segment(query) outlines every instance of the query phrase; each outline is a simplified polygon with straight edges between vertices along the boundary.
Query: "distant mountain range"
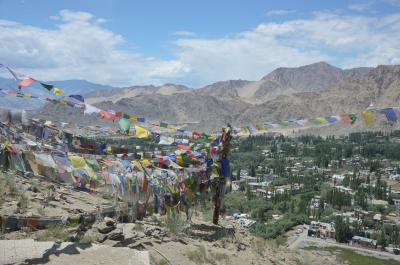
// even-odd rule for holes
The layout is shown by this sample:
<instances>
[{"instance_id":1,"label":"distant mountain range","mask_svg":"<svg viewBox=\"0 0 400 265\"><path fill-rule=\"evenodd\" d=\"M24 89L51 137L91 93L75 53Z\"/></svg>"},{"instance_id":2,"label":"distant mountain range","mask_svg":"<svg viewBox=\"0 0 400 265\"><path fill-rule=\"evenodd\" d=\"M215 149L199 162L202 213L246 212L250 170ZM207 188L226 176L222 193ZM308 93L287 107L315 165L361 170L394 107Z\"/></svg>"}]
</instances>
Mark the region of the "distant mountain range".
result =
<instances>
[{"instance_id":1,"label":"distant mountain range","mask_svg":"<svg viewBox=\"0 0 400 265\"><path fill-rule=\"evenodd\" d=\"M96 90L112 88L110 86L97 84L89 82L85 80L66 80L64 81L48 81L48 83L65 90L66 95L73 94L85 94ZM9 96L5 96L0 93L0 106L8 108L22 109L20 108L29 109L36 109L43 106L44 102L36 100L23 99ZM30 93L37 96L44 97L56 97L50 92L49 92L37 83L27 88L23 88L23 92ZM14 79L0 78L0 89L16 89L18 86L17 81Z\"/></svg>"},{"instance_id":2,"label":"distant mountain range","mask_svg":"<svg viewBox=\"0 0 400 265\"><path fill-rule=\"evenodd\" d=\"M182 85L168 84L160 86L136 86L120 88L94 89L85 95L87 102L106 109L144 116L154 120L160 120L186 126L193 129L216 130L228 122L238 126L254 121L268 119L273 120L330 115L364 110L372 102L377 106L397 106L400 98L400 65L384 65L373 68L363 67L343 70L323 62L313 64L294 68L278 68L257 81L233 80L217 82L199 89L192 89ZM93 117L84 116L74 109L49 104L38 110L35 114L43 118L70 122L85 123L94 123Z\"/></svg>"}]
</instances>

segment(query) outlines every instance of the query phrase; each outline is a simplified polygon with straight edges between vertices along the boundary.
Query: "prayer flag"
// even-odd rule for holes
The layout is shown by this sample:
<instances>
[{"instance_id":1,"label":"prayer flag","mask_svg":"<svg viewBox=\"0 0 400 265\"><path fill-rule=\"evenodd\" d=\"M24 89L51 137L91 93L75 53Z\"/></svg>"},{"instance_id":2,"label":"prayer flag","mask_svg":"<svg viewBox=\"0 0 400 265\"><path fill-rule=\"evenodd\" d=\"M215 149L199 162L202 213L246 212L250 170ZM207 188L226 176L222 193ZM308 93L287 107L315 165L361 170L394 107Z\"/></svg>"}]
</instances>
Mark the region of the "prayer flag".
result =
<instances>
[{"instance_id":1,"label":"prayer flag","mask_svg":"<svg viewBox=\"0 0 400 265\"><path fill-rule=\"evenodd\" d=\"M84 102L84 97L80 95L69 95L70 98L73 98L79 101Z\"/></svg>"},{"instance_id":2,"label":"prayer flag","mask_svg":"<svg viewBox=\"0 0 400 265\"><path fill-rule=\"evenodd\" d=\"M63 94L66 92L64 90L56 87L55 87L53 89L53 94L56 95Z\"/></svg>"},{"instance_id":3,"label":"prayer flag","mask_svg":"<svg viewBox=\"0 0 400 265\"><path fill-rule=\"evenodd\" d=\"M353 114L348 114L350 120L350 124L354 124L355 123L357 119L357 115L352 113Z\"/></svg>"},{"instance_id":4,"label":"prayer flag","mask_svg":"<svg viewBox=\"0 0 400 265\"><path fill-rule=\"evenodd\" d=\"M160 122L160 127L164 128L168 128L168 124L164 122Z\"/></svg>"},{"instance_id":5,"label":"prayer flag","mask_svg":"<svg viewBox=\"0 0 400 265\"><path fill-rule=\"evenodd\" d=\"M107 119L110 120L115 121L116 117L115 114L107 111L102 110L100 111L100 115L103 119Z\"/></svg>"},{"instance_id":6,"label":"prayer flag","mask_svg":"<svg viewBox=\"0 0 400 265\"><path fill-rule=\"evenodd\" d=\"M397 116L394 110L392 109L394 108L387 108L382 110L386 117L389 122L393 123L397 122Z\"/></svg>"},{"instance_id":7,"label":"prayer flag","mask_svg":"<svg viewBox=\"0 0 400 265\"><path fill-rule=\"evenodd\" d=\"M120 120L119 118L118 124L120 128L121 132L128 133L129 133L131 122L129 119L121 118Z\"/></svg>"},{"instance_id":8,"label":"prayer flag","mask_svg":"<svg viewBox=\"0 0 400 265\"><path fill-rule=\"evenodd\" d=\"M145 118L143 117L137 117L137 121L139 122L143 122L144 123L145 122Z\"/></svg>"},{"instance_id":9,"label":"prayer flag","mask_svg":"<svg viewBox=\"0 0 400 265\"><path fill-rule=\"evenodd\" d=\"M159 145L170 145L174 143L174 139L173 137L161 136L160 138Z\"/></svg>"},{"instance_id":10,"label":"prayer flag","mask_svg":"<svg viewBox=\"0 0 400 265\"><path fill-rule=\"evenodd\" d=\"M50 91L55 87L53 85L47 84L40 82L41 85L48 90Z\"/></svg>"},{"instance_id":11,"label":"prayer flag","mask_svg":"<svg viewBox=\"0 0 400 265\"><path fill-rule=\"evenodd\" d=\"M136 125L135 124L135 128L136 134L134 135L138 138L148 138L150 134L150 133L146 128Z\"/></svg>"},{"instance_id":12,"label":"prayer flag","mask_svg":"<svg viewBox=\"0 0 400 265\"><path fill-rule=\"evenodd\" d=\"M334 123L338 121L339 119L335 116L330 116L329 118L328 116L326 120L330 123Z\"/></svg>"},{"instance_id":13,"label":"prayer flag","mask_svg":"<svg viewBox=\"0 0 400 265\"><path fill-rule=\"evenodd\" d=\"M342 114L340 117L342 123L348 125L349 125L351 121L350 122L350 118L348 114Z\"/></svg>"},{"instance_id":14,"label":"prayer flag","mask_svg":"<svg viewBox=\"0 0 400 265\"><path fill-rule=\"evenodd\" d=\"M361 115L366 125L370 125L374 123L374 116L372 112L368 111L364 111L360 113L362 114Z\"/></svg>"},{"instance_id":15,"label":"prayer flag","mask_svg":"<svg viewBox=\"0 0 400 265\"><path fill-rule=\"evenodd\" d=\"M20 79L18 85L20 87L30 86L31 85L37 81L29 77L28 78Z\"/></svg>"}]
</instances>

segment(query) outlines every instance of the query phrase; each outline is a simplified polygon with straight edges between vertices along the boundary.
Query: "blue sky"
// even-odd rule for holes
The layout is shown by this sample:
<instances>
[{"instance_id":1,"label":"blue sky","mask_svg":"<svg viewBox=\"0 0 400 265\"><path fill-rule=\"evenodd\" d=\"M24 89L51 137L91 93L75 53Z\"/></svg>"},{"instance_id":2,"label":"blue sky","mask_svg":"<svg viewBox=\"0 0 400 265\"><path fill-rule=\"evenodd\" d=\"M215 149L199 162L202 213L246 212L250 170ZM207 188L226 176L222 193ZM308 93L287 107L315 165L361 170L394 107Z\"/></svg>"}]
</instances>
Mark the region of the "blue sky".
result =
<instances>
[{"instance_id":1,"label":"blue sky","mask_svg":"<svg viewBox=\"0 0 400 265\"><path fill-rule=\"evenodd\" d=\"M119 86L142 84L160 84L170 82L197 87L221 80L232 79L242 79L257 80L275 68L283 66L298 66L323 60L340 67L373 66L380 64L400 64L400 0L342 1L300 1L296 0L268 1L234 1L185 1L181 0L119 1L104 0L100 1L0 0L0 62L10 66L25 74L44 80L85 79L90 81Z\"/></svg>"}]
</instances>

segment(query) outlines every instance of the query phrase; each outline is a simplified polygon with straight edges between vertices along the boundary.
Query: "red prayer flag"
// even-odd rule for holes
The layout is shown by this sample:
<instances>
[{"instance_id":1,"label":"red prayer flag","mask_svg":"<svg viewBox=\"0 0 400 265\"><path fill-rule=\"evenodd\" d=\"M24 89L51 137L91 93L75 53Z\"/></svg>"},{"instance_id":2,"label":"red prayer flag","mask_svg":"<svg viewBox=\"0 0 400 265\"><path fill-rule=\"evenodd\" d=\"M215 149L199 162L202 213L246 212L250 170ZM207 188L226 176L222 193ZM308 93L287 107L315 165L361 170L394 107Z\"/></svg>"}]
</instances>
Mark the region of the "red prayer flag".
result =
<instances>
[{"instance_id":1,"label":"red prayer flag","mask_svg":"<svg viewBox=\"0 0 400 265\"><path fill-rule=\"evenodd\" d=\"M202 136L201 135L199 132L193 131L192 135L198 137Z\"/></svg>"},{"instance_id":2,"label":"red prayer flag","mask_svg":"<svg viewBox=\"0 0 400 265\"><path fill-rule=\"evenodd\" d=\"M116 117L116 115L110 112L109 112L102 110L100 111L100 115L103 119L107 119L110 120L115 121Z\"/></svg>"},{"instance_id":3,"label":"red prayer flag","mask_svg":"<svg viewBox=\"0 0 400 265\"><path fill-rule=\"evenodd\" d=\"M190 150L191 147L188 145L179 144L176 146L180 149L185 150Z\"/></svg>"},{"instance_id":4,"label":"red prayer flag","mask_svg":"<svg viewBox=\"0 0 400 265\"><path fill-rule=\"evenodd\" d=\"M19 87L28 86L29 86L36 82L37 81L31 78L27 78L25 79L20 79L18 85Z\"/></svg>"},{"instance_id":5,"label":"red prayer flag","mask_svg":"<svg viewBox=\"0 0 400 265\"><path fill-rule=\"evenodd\" d=\"M347 125L349 125L351 123L350 118L348 114L343 114L339 117L341 118L341 122Z\"/></svg>"}]
</instances>

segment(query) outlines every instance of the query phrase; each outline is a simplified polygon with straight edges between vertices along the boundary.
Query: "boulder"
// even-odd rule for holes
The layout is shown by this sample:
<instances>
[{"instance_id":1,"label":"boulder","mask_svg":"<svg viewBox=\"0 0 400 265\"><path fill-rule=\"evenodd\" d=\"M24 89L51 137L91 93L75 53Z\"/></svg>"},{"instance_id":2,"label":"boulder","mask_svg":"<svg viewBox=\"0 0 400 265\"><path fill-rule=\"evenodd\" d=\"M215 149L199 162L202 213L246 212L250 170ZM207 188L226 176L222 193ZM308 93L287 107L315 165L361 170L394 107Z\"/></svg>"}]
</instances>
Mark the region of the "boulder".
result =
<instances>
[{"instance_id":1,"label":"boulder","mask_svg":"<svg viewBox=\"0 0 400 265\"><path fill-rule=\"evenodd\" d=\"M116 227L114 226L107 226L106 223L102 223L97 226L98 231L103 234L107 234L116 229Z\"/></svg>"},{"instance_id":2,"label":"boulder","mask_svg":"<svg viewBox=\"0 0 400 265\"><path fill-rule=\"evenodd\" d=\"M105 216L104 221L107 226L115 226L115 222L112 218L108 217L106 217Z\"/></svg>"},{"instance_id":3,"label":"boulder","mask_svg":"<svg viewBox=\"0 0 400 265\"><path fill-rule=\"evenodd\" d=\"M120 229L116 229L112 231L107 235L107 239L116 241L120 241L124 240L124 238L123 231Z\"/></svg>"}]
</instances>

